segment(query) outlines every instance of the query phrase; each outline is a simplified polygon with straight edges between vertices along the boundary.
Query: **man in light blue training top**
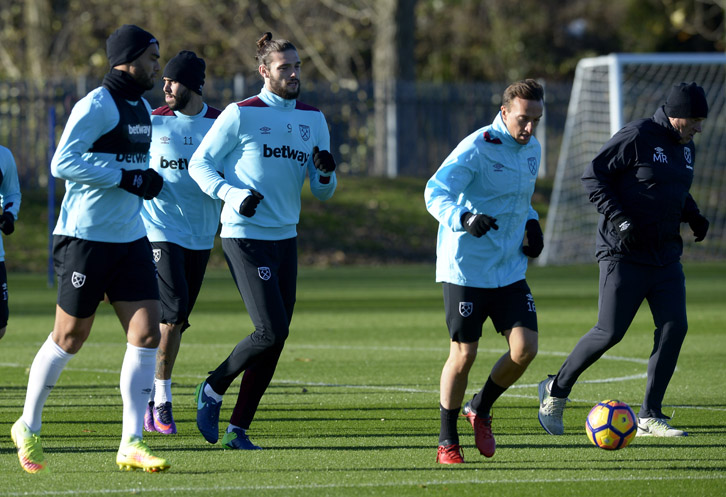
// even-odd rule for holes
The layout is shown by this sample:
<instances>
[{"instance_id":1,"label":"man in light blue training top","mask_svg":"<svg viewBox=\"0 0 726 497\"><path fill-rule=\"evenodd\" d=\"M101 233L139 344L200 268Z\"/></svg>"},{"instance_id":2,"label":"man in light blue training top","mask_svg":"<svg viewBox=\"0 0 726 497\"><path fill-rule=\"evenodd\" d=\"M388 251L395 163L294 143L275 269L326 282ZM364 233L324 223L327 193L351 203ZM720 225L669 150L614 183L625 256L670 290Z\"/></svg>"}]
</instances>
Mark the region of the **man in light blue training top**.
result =
<instances>
[{"instance_id":1,"label":"man in light blue training top","mask_svg":"<svg viewBox=\"0 0 726 497\"><path fill-rule=\"evenodd\" d=\"M202 96L206 63L192 51L181 51L166 64L163 74L165 99L168 104L153 110L151 120L153 133L150 151L150 167L159 173L164 181L164 187L157 197L144 201L142 215L157 267L161 302L161 340L157 354L155 382L144 420L144 429L165 434L175 434L177 430L172 411L171 376L180 345L182 332L190 326L188 318L199 294L219 222L221 201L204 194L189 174L189 160L220 112L204 103Z\"/></svg>"},{"instance_id":2,"label":"man in light blue training top","mask_svg":"<svg viewBox=\"0 0 726 497\"><path fill-rule=\"evenodd\" d=\"M0 145L0 203L2 207L2 214L0 214L0 230L6 237L13 233L21 202L21 197L16 164L13 156L10 150ZM0 238L0 339L5 335L9 314L8 297L7 274L5 264L5 253L2 238Z\"/></svg>"},{"instance_id":3,"label":"man in light blue training top","mask_svg":"<svg viewBox=\"0 0 726 497\"><path fill-rule=\"evenodd\" d=\"M226 449L260 449L250 441L246 431L271 380L288 334L296 296L297 264L297 228L300 212L301 190L307 175L312 193L322 201L331 198L336 188L335 162L330 152L329 130L322 112L296 100L300 90L300 60L295 46L287 40L273 40L271 33L265 33L257 43L258 70L265 83L261 92L256 96L228 106L220 115L193 156L189 173L209 196L224 200L221 235L223 248L232 274L255 328L254 332L239 342L230 355L196 389L198 429L209 443L216 443L219 436L218 421L222 397L234 379L244 371L238 398L222 443ZM218 172L223 169L224 179Z\"/></svg>"},{"instance_id":4,"label":"man in light blue training top","mask_svg":"<svg viewBox=\"0 0 726 497\"><path fill-rule=\"evenodd\" d=\"M159 342L159 294L152 254L141 216L142 200L155 197L162 190L163 180L155 171L148 169L148 152L151 139L150 106L141 94L153 87L159 68L159 44L154 36L135 25L123 25L108 37L106 48L111 71L105 76L101 87L94 89L73 107L51 163L52 175L65 180L66 191L53 235L53 254L58 283L58 296L53 331L36 355L30 370L23 414L12 427L11 433L23 469L32 474L48 471L40 442L41 414L49 394L69 360L80 350L90 333L98 305L106 296L116 312L127 338L127 345L120 376L120 389L123 402L122 440L115 460L120 468L160 472L170 467L166 460L153 455L143 440L143 419L153 378L156 353Z\"/></svg>"},{"instance_id":5,"label":"man in light blue training top","mask_svg":"<svg viewBox=\"0 0 726 497\"><path fill-rule=\"evenodd\" d=\"M425 191L426 208L439 222L437 249L436 280L442 282L447 325L451 339L449 356L441 374L440 393L441 425L437 461L443 464L463 463L456 423L467 386L468 374L475 360L484 322L489 316L497 332L506 338L509 349L495 364L484 386L463 409L463 414L473 426L476 445L482 455L492 458L496 447L491 428L491 407L501 394L519 378L536 355L538 341L536 311L532 295L525 279L528 257L538 257L543 247L543 238L536 211L530 205L540 162L541 149L533 133L543 113L543 89L535 80L528 79L511 84L504 92L500 112L492 124L476 131L459 143L428 182Z\"/></svg>"}]
</instances>

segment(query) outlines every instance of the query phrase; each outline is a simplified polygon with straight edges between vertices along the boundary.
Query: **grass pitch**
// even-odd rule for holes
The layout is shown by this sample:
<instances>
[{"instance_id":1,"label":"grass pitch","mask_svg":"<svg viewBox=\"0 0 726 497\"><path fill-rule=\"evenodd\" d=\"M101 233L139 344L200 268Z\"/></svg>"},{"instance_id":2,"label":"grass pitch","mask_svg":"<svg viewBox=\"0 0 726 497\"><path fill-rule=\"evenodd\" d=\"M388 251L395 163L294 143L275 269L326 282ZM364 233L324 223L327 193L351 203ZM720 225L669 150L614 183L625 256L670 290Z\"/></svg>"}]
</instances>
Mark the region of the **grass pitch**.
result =
<instances>
[{"instance_id":1,"label":"grass pitch","mask_svg":"<svg viewBox=\"0 0 726 497\"><path fill-rule=\"evenodd\" d=\"M645 384L646 361L652 347L653 322L645 305L624 340L583 375L565 412L565 436L547 436L537 421L537 382L555 372L581 335L595 323L597 310L597 269L595 265L564 268L530 268L528 279L537 305L540 330L540 353L521 380L495 404L493 429L498 444L496 456L485 460L475 448L471 428L462 417L458 423L467 464L443 467L435 463L438 428L438 380L449 348L440 285L434 283L433 265L318 269L301 268L293 328L275 376L249 433L252 440L266 450L253 452L227 451L205 442L195 428L194 388L252 328L228 272L214 269L208 275L176 363L173 390L178 435L145 434L150 447L173 464L167 473L120 472L114 463L121 430L121 401L117 383L126 340L110 307L102 303L90 339L65 370L45 407L42 437L51 475L29 475L21 470L8 431L22 411L29 365L52 326L56 290L46 288L44 276L10 274L10 323L0 348L0 495L234 495L339 496L382 495L580 495L594 493L665 496L722 495L726 489L726 336L723 331L726 265L686 265L690 330L665 400L673 424L690 432L688 439L636 438L628 448L618 451L599 450L585 439L585 415L597 401L616 397L638 410ZM482 386L494 361L506 350L506 343L487 323L469 385L471 395ZM225 428L236 394L237 380L224 399L220 427Z\"/></svg>"}]
</instances>

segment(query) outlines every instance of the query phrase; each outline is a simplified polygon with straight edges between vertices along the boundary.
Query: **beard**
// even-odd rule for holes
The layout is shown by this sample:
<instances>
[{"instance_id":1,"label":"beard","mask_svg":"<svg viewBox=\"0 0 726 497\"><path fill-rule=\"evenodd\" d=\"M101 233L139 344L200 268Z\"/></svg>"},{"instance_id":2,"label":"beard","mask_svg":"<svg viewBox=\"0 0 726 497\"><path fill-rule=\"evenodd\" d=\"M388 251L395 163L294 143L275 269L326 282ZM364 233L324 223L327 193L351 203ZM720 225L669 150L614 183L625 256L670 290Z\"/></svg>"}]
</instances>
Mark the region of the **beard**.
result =
<instances>
[{"instance_id":1,"label":"beard","mask_svg":"<svg viewBox=\"0 0 726 497\"><path fill-rule=\"evenodd\" d=\"M143 76L145 77L139 77L135 78L138 84L142 87L147 91L153 89L155 83L153 79L147 76Z\"/></svg>"},{"instance_id":2,"label":"beard","mask_svg":"<svg viewBox=\"0 0 726 497\"><path fill-rule=\"evenodd\" d=\"M178 93L176 94L171 93L170 95L173 96L173 103L166 103L172 111L182 110L186 107L189 102L191 97L190 90L186 89L179 89Z\"/></svg>"},{"instance_id":3,"label":"beard","mask_svg":"<svg viewBox=\"0 0 726 497\"><path fill-rule=\"evenodd\" d=\"M130 72L130 74L137 84L143 88L147 91L153 89L155 83L154 79L155 75L151 75L138 71L134 72Z\"/></svg>"},{"instance_id":4,"label":"beard","mask_svg":"<svg viewBox=\"0 0 726 497\"><path fill-rule=\"evenodd\" d=\"M300 84L299 80L296 80L297 86L294 90L287 87L287 80L276 80L270 79L270 88L272 92L284 99L291 100L295 99L299 96L300 92Z\"/></svg>"}]
</instances>

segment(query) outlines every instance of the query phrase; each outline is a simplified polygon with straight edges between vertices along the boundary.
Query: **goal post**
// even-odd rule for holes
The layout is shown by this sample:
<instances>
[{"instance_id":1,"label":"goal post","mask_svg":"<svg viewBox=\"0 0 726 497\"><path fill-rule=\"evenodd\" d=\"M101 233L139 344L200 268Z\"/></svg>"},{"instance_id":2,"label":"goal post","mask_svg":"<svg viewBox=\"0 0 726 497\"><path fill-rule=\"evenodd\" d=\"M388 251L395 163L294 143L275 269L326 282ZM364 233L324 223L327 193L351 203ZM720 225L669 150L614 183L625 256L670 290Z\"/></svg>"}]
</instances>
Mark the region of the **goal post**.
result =
<instances>
[{"instance_id":1,"label":"goal post","mask_svg":"<svg viewBox=\"0 0 726 497\"><path fill-rule=\"evenodd\" d=\"M611 136L628 122L653 115L659 106L663 104L672 85L694 81L704 88L709 106L709 115L700 134L695 136L696 156L694 181L690 191L702 212L711 222L708 236L705 241L694 245L690 229L683 224L684 260L726 260L726 107L724 94L726 90L726 54L712 53L637 54L619 54L581 59L577 65L546 223L544 251L537 262L541 265L552 265L593 262L598 215L594 205L590 203L580 181L583 171Z\"/></svg>"}]
</instances>

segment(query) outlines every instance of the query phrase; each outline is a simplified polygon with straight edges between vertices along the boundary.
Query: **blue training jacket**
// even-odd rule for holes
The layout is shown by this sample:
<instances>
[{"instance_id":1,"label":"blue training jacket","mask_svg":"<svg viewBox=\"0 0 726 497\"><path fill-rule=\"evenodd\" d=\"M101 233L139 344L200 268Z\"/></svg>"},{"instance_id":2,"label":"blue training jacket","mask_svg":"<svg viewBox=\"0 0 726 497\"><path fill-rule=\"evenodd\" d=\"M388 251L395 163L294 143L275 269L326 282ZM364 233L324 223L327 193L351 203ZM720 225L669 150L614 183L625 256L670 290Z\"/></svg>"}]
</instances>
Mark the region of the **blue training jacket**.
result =
<instances>
[{"instance_id":1,"label":"blue training jacket","mask_svg":"<svg viewBox=\"0 0 726 497\"><path fill-rule=\"evenodd\" d=\"M426 208L439 222L437 246L436 281L471 287L488 288L502 287L525 278L528 261L522 250L526 222L530 219L538 219L538 215L531 205L531 198L533 194L541 157L541 146L534 136L527 145L518 144L508 131L500 112L492 124L476 131L460 142L425 185ZM477 214L485 214L496 218L499 229L490 231L479 239L466 232L461 222L461 216L467 211Z\"/></svg>"},{"instance_id":2,"label":"blue training jacket","mask_svg":"<svg viewBox=\"0 0 726 497\"><path fill-rule=\"evenodd\" d=\"M66 192L62 202L60 213L53 234L69 236L92 241L119 243L127 243L146 236L146 231L140 214L143 199L120 188L122 170L148 169L148 153L131 154L90 151L98 139L115 129L121 118L118 108L109 90L101 86L93 90L74 105L51 162L51 172L55 177L65 180ZM134 125L127 132L137 134L136 142L151 142L151 124L142 126ZM127 101L129 106L140 106L140 112L150 115L151 109L144 97L137 101Z\"/></svg>"},{"instance_id":3,"label":"blue training jacket","mask_svg":"<svg viewBox=\"0 0 726 497\"><path fill-rule=\"evenodd\" d=\"M3 212L8 211L17 220L21 202L21 195L16 164L13 156L10 150L0 145L0 179L0 200L2 204ZM0 262L5 260L5 255L2 237L0 237Z\"/></svg>"},{"instance_id":4,"label":"blue training jacket","mask_svg":"<svg viewBox=\"0 0 726 497\"><path fill-rule=\"evenodd\" d=\"M323 114L320 110L295 100L284 99L263 88L259 95L227 106L216 120L193 155L189 167L189 173L207 195L224 200L221 218L222 227L220 237L225 238L245 238L263 240L281 240L296 237L301 207L301 190L307 174L313 195L322 201L331 198L337 186L336 174L332 173L327 183L321 182L321 175L313 165L312 150L316 145L321 150L330 150L329 130ZM244 217L238 211L243 200L250 195L250 188L264 195L253 217Z\"/></svg>"},{"instance_id":5,"label":"blue training jacket","mask_svg":"<svg viewBox=\"0 0 726 497\"><path fill-rule=\"evenodd\" d=\"M155 170L163 177L164 187L158 196L150 200L144 200L141 214L147 231L147 237L152 242L170 242L191 250L205 250L212 249L219 222L222 201L211 198L203 192L189 174L189 161L192 155L214 122L220 111L203 103L202 109L197 115L189 116L177 111L173 111L166 105L153 110L151 118L152 130L152 140L149 153L150 159L150 167Z\"/></svg>"}]
</instances>

